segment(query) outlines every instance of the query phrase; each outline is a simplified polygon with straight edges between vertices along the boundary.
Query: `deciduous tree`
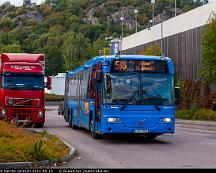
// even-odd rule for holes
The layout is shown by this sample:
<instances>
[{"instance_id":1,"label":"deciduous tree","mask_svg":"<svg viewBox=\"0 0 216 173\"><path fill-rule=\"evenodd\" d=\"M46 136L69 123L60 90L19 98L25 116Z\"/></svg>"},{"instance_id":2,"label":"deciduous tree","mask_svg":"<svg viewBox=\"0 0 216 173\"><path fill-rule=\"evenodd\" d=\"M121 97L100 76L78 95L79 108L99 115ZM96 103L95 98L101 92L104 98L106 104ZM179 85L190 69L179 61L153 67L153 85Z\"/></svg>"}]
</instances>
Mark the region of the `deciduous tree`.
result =
<instances>
[{"instance_id":1,"label":"deciduous tree","mask_svg":"<svg viewBox=\"0 0 216 173\"><path fill-rule=\"evenodd\" d=\"M201 63L202 61L201 67L201 71L200 73L202 78L206 80L207 82L212 83L216 82L216 15L210 21L210 22L206 28L206 30L203 37L202 44L202 54Z\"/></svg>"}]
</instances>

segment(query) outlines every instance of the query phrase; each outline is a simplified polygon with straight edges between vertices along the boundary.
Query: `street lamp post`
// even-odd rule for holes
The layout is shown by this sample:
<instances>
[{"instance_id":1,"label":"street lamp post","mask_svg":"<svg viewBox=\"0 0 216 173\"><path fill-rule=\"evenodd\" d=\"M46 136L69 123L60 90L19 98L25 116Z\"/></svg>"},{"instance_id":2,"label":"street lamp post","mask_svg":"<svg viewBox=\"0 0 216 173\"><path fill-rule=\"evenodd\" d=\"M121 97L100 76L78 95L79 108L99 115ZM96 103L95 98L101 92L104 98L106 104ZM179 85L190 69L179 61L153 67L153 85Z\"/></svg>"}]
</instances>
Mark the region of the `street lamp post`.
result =
<instances>
[{"instance_id":1,"label":"street lamp post","mask_svg":"<svg viewBox=\"0 0 216 173\"><path fill-rule=\"evenodd\" d=\"M137 20L138 10L136 9L134 10L135 16L135 32L137 32Z\"/></svg>"},{"instance_id":2,"label":"street lamp post","mask_svg":"<svg viewBox=\"0 0 216 173\"><path fill-rule=\"evenodd\" d=\"M163 56L163 19L161 19L161 56Z\"/></svg>"},{"instance_id":3,"label":"street lamp post","mask_svg":"<svg viewBox=\"0 0 216 173\"><path fill-rule=\"evenodd\" d=\"M150 30L151 30L151 28L153 24L153 20L149 20L148 22L147 29Z\"/></svg>"},{"instance_id":4,"label":"street lamp post","mask_svg":"<svg viewBox=\"0 0 216 173\"><path fill-rule=\"evenodd\" d=\"M154 19L154 10L155 0L151 0L152 8L152 14L153 26L155 22Z\"/></svg>"},{"instance_id":5,"label":"street lamp post","mask_svg":"<svg viewBox=\"0 0 216 173\"><path fill-rule=\"evenodd\" d=\"M176 12L177 5L177 1L175 0L175 17L177 14L177 10Z\"/></svg>"},{"instance_id":6,"label":"street lamp post","mask_svg":"<svg viewBox=\"0 0 216 173\"><path fill-rule=\"evenodd\" d=\"M160 22L161 26L161 30L160 28L161 35L160 44L161 52L161 56L163 56L163 20L162 18ZM149 20L147 28L149 30L151 30L151 26L152 28L151 24L154 22L151 20Z\"/></svg>"},{"instance_id":7,"label":"street lamp post","mask_svg":"<svg viewBox=\"0 0 216 173\"><path fill-rule=\"evenodd\" d=\"M122 27L121 39L123 39L123 27L124 17L123 14L120 18Z\"/></svg>"},{"instance_id":8,"label":"street lamp post","mask_svg":"<svg viewBox=\"0 0 216 173\"><path fill-rule=\"evenodd\" d=\"M110 52L110 56L112 53L112 46L111 41L114 39L113 36L108 36L110 37L106 37L105 40L109 41Z\"/></svg>"}]
</instances>

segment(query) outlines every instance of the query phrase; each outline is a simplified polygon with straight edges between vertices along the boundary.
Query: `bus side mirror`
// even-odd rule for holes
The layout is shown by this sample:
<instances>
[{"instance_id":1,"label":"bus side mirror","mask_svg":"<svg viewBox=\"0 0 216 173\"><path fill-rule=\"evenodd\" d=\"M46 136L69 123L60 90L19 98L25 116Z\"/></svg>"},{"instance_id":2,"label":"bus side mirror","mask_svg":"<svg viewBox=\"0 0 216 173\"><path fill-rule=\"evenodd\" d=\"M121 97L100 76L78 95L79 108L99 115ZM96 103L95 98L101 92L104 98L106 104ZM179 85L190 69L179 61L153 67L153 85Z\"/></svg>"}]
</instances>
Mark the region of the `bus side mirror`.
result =
<instances>
[{"instance_id":1,"label":"bus side mirror","mask_svg":"<svg viewBox=\"0 0 216 173\"><path fill-rule=\"evenodd\" d=\"M179 87L175 87L175 103L177 106L180 102L180 88Z\"/></svg>"},{"instance_id":2,"label":"bus side mirror","mask_svg":"<svg viewBox=\"0 0 216 173\"><path fill-rule=\"evenodd\" d=\"M46 86L48 90L51 90L51 77L49 75L47 78L47 85Z\"/></svg>"},{"instance_id":3,"label":"bus side mirror","mask_svg":"<svg viewBox=\"0 0 216 173\"><path fill-rule=\"evenodd\" d=\"M96 81L99 83L103 81L103 72L97 72L96 75Z\"/></svg>"}]
</instances>

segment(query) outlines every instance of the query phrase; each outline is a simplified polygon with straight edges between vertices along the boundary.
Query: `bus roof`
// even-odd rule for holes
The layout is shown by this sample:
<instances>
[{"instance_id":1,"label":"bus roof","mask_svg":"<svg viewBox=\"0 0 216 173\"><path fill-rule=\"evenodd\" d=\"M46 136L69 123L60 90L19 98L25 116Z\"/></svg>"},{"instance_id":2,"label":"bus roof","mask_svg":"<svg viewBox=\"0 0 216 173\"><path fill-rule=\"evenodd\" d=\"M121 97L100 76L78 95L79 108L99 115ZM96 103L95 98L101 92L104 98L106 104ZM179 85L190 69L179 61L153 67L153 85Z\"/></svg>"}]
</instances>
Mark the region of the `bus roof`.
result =
<instances>
[{"instance_id":1,"label":"bus roof","mask_svg":"<svg viewBox=\"0 0 216 173\"><path fill-rule=\"evenodd\" d=\"M88 61L83 65L73 70L69 71L67 75L71 76L84 70L87 68L97 64L100 62L104 62L116 60L122 59L129 60L153 60L157 61L161 60L166 61L169 63L172 63L172 61L171 59L167 57L157 56L140 55L120 55L118 56L112 55L110 56L99 56L95 57L92 59Z\"/></svg>"}]
</instances>

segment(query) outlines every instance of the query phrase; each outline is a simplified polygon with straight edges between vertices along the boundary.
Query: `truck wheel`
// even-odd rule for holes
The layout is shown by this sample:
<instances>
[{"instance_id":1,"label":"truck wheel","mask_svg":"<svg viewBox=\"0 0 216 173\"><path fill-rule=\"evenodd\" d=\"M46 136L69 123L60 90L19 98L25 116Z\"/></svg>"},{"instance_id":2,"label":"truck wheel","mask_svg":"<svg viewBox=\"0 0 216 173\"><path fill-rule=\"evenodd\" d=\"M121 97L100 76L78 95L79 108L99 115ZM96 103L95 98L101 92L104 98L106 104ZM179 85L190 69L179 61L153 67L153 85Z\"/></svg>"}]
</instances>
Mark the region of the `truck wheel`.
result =
<instances>
[{"instance_id":1,"label":"truck wheel","mask_svg":"<svg viewBox=\"0 0 216 173\"><path fill-rule=\"evenodd\" d=\"M90 120L90 121L89 125L91 134L94 140L95 139L100 139L104 136L95 132L94 131L94 125L93 120Z\"/></svg>"},{"instance_id":2,"label":"truck wheel","mask_svg":"<svg viewBox=\"0 0 216 173\"><path fill-rule=\"evenodd\" d=\"M37 128L43 128L44 124L45 123L36 123L35 126Z\"/></svg>"}]
</instances>

